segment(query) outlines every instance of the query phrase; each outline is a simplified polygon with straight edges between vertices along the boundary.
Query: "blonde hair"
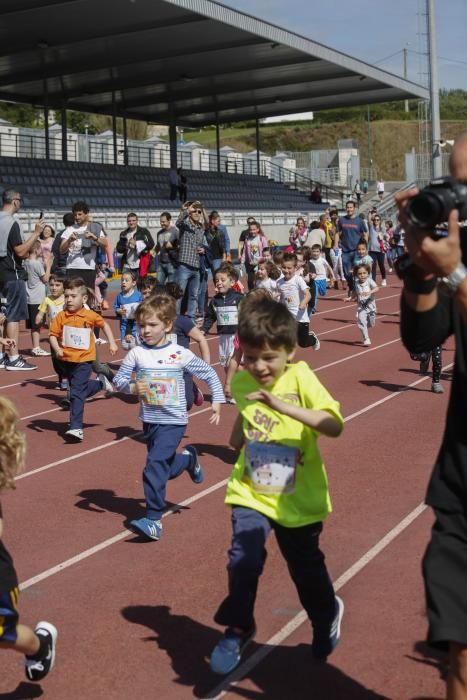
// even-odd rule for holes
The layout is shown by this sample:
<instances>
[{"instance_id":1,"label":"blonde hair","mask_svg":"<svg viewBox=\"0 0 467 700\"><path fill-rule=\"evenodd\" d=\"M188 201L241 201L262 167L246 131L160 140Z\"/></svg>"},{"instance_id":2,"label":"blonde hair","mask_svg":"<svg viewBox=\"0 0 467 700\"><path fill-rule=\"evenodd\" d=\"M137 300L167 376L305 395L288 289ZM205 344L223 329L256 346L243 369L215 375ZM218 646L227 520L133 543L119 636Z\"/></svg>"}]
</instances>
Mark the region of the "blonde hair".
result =
<instances>
[{"instance_id":1,"label":"blonde hair","mask_svg":"<svg viewBox=\"0 0 467 700\"><path fill-rule=\"evenodd\" d=\"M8 399L4 397L0 397L0 490L15 488L15 477L24 465L25 451L25 437L23 433L19 431L17 425L19 421L19 416L13 403Z\"/></svg>"}]
</instances>

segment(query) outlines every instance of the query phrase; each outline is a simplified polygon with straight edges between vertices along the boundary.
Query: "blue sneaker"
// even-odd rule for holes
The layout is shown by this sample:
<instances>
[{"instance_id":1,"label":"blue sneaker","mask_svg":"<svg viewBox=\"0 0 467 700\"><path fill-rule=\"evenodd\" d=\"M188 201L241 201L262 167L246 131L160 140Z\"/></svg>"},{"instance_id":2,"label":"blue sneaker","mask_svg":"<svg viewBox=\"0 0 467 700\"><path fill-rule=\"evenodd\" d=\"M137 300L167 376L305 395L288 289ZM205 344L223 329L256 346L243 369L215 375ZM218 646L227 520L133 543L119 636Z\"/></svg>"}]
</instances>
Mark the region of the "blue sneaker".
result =
<instances>
[{"instance_id":1,"label":"blue sneaker","mask_svg":"<svg viewBox=\"0 0 467 700\"><path fill-rule=\"evenodd\" d=\"M144 517L137 520L130 521L130 528L138 534L144 536L148 539L154 540L156 541L160 539L162 532L162 524L161 520L152 520L148 518Z\"/></svg>"},{"instance_id":2,"label":"blue sneaker","mask_svg":"<svg viewBox=\"0 0 467 700\"><path fill-rule=\"evenodd\" d=\"M190 465L187 470L192 480L195 484L199 484L203 482L204 478L204 472L202 467L198 459L198 454L196 448L193 446L189 445L183 450L182 454L186 454L190 455Z\"/></svg>"},{"instance_id":3,"label":"blue sneaker","mask_svg":"<svg viewBox=\"0 0 467 700\"><path fill-rule=\"evenodd\" d=\"M225 675L234 670L239 664L241 660L241 656L246 647L255 635L256 630L253 626L252 631L239 634L231 628L227 628L223 636L213 650L210 660L210 668L215 674Z\"/></svg>"},{"instance_id":4,"label":"blue sneaker","mask_svg":"<svg viewBox=\"0 0 467 700\"><path fill-rule=\"evenodd\" d=\"M344 609L344 604L341 598L335 596L336 611L330 627L325 630L314 629L312 648L312 652L315 659L323 661L334 651L340 639L341 625Z\"/></svg>"}]
</instances>

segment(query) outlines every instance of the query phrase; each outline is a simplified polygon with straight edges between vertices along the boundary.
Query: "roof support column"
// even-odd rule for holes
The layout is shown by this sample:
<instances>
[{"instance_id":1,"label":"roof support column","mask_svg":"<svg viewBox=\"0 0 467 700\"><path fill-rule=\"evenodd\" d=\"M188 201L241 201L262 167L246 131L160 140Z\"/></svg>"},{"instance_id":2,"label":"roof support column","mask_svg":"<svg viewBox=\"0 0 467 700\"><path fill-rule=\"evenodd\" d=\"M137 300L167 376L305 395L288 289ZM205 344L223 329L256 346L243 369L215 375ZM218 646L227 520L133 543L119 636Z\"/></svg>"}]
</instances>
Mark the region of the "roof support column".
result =
<instances>
[{"instance_id":1,"label":"roof support column","mask_svg":"<svg viewBox=\"0 0 467 700\"><path fill-rule=\"evenodd\" d=\"M62 143L62 161L68 161L67 142L67 113L66 106L63 106L61 110Z\"/></svg>"},{"instance_id":2,"label":"roof support column","mask_svg":"<svg viewBox=\"0 0 467 700\"><path fill-rule=\"evenodd\" d=\"M260 175L260 138L259 121L258 117L256 117L255 123L255 127L256 149L256 159L257 171L257 175Z\"/></svg>"},{"instance_id":3,"label":"roof support column","mask_svg":"<svg viewBox=\"0 0 467 700\"><path fill-rule=\"evenodd\" d=\"M427 0L428 35L429 57L430 85L431 116L432 134L432 174L434 178L438 178L442 176L442 157L440 147L441 134L440 121L439 92L436 39L436 26L434 0Z\"/></svg>"},{"instance_id":4,"label":"roof support column","mask_svg":"<svg viewBox=\"0 0 467 700\"><path fill-rule=\"evenodd\" d=\"M117 132L117 123L116 108L115 91L112 91L112 106L113 110L112 113L112 121L113 143L113 159L114 165L118 165L118 155Z\"/></svg>"},{"instance_id":5,"label":"roof support column","mask_svg":"<svg viewBox=\"0 0 467 700\"><path fill-rule=\"evenodd\" d=\"M177 169L177 138L175 118L171 117L169 127L169 134L170 156L170 168Z\"/></svg>"},{"instance_id":6,"label":"roof support column","mask_svg":"<svg viewBox=\"0 0 467 700\"><path fill-rule=\"evenodd\" d=\"M128 153L128 144L127 123L127 119L125 115L123 118L123 128L124 150L124 166L128 166L129 162Z\"/></svg>"},{"instance_id":7,"label":"roof support column","mask_svg":"<svg viewBox=\"0 0 467 700\"><path fill-rule=\"evenodd\" d=\"M220 172L221 170L220 146L220 127L219 122L217 117L216 122L216 149L217 167L217 171Z\"/></svg>"},{"instance_id":8,"label":"roof support column","mask_svg":"<svg viewBox=\"0 0 467 700\"><path fill-rule=\"evenodd\" d=\"M48 93L48 89L47 80L44 80L43 86L44 96L44 124L45 146L45 157L48 161L50 158L50 154L49 131L49 116Z\"/></svg>"}]
</instances>

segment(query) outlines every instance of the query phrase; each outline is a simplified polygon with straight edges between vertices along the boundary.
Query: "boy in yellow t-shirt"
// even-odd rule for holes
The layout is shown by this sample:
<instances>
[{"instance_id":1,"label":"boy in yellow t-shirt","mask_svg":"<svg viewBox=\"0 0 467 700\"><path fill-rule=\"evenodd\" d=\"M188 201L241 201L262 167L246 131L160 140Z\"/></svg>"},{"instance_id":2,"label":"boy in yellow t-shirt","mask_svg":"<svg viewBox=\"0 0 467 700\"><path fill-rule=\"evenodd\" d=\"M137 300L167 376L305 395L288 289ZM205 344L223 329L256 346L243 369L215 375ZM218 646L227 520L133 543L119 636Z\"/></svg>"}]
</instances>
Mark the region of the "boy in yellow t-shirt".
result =
<instances>
[{"instance_id":1,"label":"boy in yellow t-shirt","mask_svg":"<svg viewBox=\"0 0 467 700\"><path fill-rule=\"evenodd\" d=\"M324 519L331 510L326 473L317 445L318 436L338 437L344 427L339 405L330 395L305 362L291 363L297 346L296 322L285 306L271 299L265 298L251 303L245 299L240 308L238 331L245 371L237 373L232 380L231 390L240 414L234 426L230 443L240 452L227 486L226 503L232 507L233 540L229 553L229 593L216 612L215 622L228 627L211 654L210 665L214 673L227 674L239 664L243 650L255 634L254 607L258 583L266 558L265 542L272 528L301 600L313 626L312 654L317 659L325 660L338 643L344 606L342 601L336 596L319 547L319 537Z\"/></svg>"}]
</instances>

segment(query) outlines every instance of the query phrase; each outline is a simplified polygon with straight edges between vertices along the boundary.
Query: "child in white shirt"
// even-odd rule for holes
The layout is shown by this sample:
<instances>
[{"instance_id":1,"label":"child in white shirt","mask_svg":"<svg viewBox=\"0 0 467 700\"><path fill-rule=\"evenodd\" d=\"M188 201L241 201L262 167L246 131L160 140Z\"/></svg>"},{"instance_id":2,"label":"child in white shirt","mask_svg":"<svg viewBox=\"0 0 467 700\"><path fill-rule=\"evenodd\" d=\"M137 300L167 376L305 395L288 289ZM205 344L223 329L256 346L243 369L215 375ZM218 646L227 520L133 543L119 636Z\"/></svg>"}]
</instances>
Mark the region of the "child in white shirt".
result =
<instances>
[{"instance_id":1,"label":"child in white shirt","mask_svg":"<svg viewBox=\"0 0 467 700\"><path fill-rule=\"evenodd\" d=\"M376 316L376 304L374 294L378 291L378 287L370 276L371 270L370 266L365 264L361 264L354 267L354 282L353 299L357 301L357 324L363 336L363 345L368 346L372 344L367 330L375 326Z\"/></svg>"},{"instance_id":2,"label":"child in white shirt","mask_svg":"<svg viewBox=\"0 0 467 700\"><path fill-rule=\"evenodd\" d=\"M297 257L295 253L285 253L282 262L282 271L283 277L277 281L277 285L280 296L280 301L285 304L297 323L297 329L298 343L300 347L313 347L317 351L320 346L318 338L313 332L309 330L309 318L307 308L308 303L310 299L310 292L304 279L297 272L298 267L297 262Z\"/></svg>"}]
</instances>

